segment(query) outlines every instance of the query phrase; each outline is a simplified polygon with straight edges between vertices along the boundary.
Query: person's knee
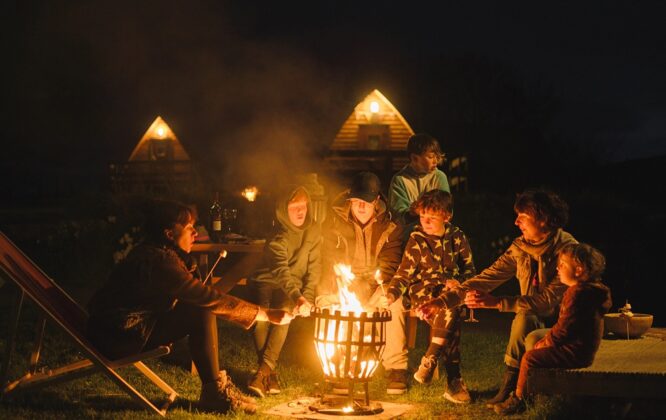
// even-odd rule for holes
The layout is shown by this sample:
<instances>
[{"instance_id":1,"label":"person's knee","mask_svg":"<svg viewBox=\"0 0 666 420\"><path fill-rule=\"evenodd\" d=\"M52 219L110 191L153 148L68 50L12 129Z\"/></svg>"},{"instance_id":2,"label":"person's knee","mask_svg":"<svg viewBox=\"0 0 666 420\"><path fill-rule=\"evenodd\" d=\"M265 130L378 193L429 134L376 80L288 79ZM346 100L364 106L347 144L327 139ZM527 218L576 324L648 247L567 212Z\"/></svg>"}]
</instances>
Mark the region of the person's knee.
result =
<instances>
[{"instance_id":1,"label":"person's knee","mask_svg":"<svg viewBox=\"0 0 666 420\"><path fill-rule=\"evenodd\" d=\"M526 336L525 341L525 346L526 350L532 350L538 341L540 341L547 333L549 329L538 329L531 332Z\"/></svg>"}]
</instances>

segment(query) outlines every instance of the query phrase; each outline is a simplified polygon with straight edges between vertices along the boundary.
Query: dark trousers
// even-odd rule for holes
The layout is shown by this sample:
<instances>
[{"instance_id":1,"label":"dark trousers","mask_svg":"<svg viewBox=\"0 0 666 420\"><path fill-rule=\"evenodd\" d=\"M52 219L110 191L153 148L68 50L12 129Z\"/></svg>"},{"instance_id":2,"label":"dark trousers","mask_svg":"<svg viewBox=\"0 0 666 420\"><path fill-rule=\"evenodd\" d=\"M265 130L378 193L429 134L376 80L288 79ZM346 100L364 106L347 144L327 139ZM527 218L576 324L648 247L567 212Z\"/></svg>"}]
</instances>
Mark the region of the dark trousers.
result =
<instances>
[{"instance_id":1,"label":"dark trousers","mask_svg":"<svg viewBox=\"0 0 666 420\"><path fill-rule=\"evenodd\" d=\"M530 369L539 368L577 368L589 366L591 362L588 357L582 358L576 354L581 352L565 347L551 347L528 350L521 359L520 370L516 390L516 395L522 397L525 395L528 373Z\"/></svg>"},{"instance_id":2,"label":"dark trousers","mask_svg":"<svg viewBox=\"0 0 666 420\"><path fill-rule=\"evenodd\" d=\"M215 381L218 377L219 371L218 336L216 316L212 314L210 310L179 302L174 308L158 319L142 351L150 350L162 345L167 345L187 336L190 353L203 384Z\"/></svg>"}]
</instances>

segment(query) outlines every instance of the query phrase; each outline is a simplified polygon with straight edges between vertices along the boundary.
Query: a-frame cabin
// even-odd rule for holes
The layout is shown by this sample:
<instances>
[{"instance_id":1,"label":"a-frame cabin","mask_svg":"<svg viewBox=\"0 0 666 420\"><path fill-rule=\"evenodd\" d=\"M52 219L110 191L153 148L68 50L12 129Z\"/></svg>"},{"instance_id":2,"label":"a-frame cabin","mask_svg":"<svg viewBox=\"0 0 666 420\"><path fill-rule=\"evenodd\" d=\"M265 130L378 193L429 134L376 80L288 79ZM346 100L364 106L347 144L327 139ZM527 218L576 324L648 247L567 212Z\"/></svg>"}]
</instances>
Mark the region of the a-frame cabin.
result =
<instances>
[{"instance_id":1,"label":"a-frame cabin","mask_svg":"<svg viewBox=\"0 0 666 420\"><path fill-rule=\"evenodd\" d=\"M327 165L330 169L342 174L349 174L363 170L373 171L383 178L389 178L391 174L405 165L408 161L406 150L407 140L415 133L409 124L396 108L379 90L375 89L357 104L336 135L329 149L329 153L325 158Z\"/></svg>"},{"instance_id":2,"label":"a-frame cabin","mask_svg":"<svg viewBox=\"0 0 666 420\"><path fill-rule=\"evenodd\" d=\"M155 196L176 196L192 189L196 180L192 163L188 154L170 127L161 117L157 116L153 122L136 145L127 162L111 165L111 182L114 192L137 194Z\"/></svg>"}]
</instances>

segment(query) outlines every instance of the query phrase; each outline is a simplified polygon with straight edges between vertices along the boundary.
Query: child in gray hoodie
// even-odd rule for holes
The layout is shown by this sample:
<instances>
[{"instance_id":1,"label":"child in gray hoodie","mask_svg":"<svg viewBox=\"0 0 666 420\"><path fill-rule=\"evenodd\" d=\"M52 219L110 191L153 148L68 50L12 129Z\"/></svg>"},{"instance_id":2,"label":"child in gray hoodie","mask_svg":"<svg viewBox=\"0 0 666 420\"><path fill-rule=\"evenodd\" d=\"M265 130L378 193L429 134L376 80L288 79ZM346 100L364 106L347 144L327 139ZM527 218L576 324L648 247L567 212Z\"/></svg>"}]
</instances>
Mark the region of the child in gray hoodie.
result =
<instances>
[{"instance_id":1,"label":"child in gray hoodie","mask_svg":"<svg viewBox=\"0 0 666 420\"><path fill-rule=\"evenodd\" d=\"M311 213L312 205L309 194L303 186L287 189L278 199L275 212L275 231L266 243L262 262L259 269L250 277L249 282L255 302L260 302L267 307L289 310L304 316L308 316L315 298L315 288L321 275L321 260L320 251L322 238L320 226L313 221ZM254 331L254 339L259 365L257 372L248 385L248 389L259 397L280 392L275 370L279 356L288 332L288 325L274 326L266 322L257 322Z\"/></svg>"}]
</instances>

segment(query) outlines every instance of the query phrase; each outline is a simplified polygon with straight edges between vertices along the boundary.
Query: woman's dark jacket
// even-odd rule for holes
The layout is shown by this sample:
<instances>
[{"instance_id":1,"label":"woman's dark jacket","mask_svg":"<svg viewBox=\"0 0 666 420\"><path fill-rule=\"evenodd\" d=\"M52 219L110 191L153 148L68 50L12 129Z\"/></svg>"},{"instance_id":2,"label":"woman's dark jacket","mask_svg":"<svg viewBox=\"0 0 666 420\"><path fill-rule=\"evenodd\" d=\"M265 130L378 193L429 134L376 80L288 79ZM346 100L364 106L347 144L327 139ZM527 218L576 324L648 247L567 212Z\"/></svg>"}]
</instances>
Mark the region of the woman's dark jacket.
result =
<instances>
[{"instance_id":1,"label":"woman's dark jacket","mask_svg":"<svg viewBox=\"0 0 666 420\"><path fill-rule=\"evenodd\" d=\"M207 309L226 320L237 323L248 329L254 322L258 311L258 306L225 294L209 286L203 284L193 274L177 251L170 246L160 246L146 243L138 246L130 252L126 259L117 265L102 288L96 292L89 304L89 319L87 329L89 338L110 357L120 357L141 351L159 318L174 308L177 302L181 302Z\"/></svg>"}]
</instances>

